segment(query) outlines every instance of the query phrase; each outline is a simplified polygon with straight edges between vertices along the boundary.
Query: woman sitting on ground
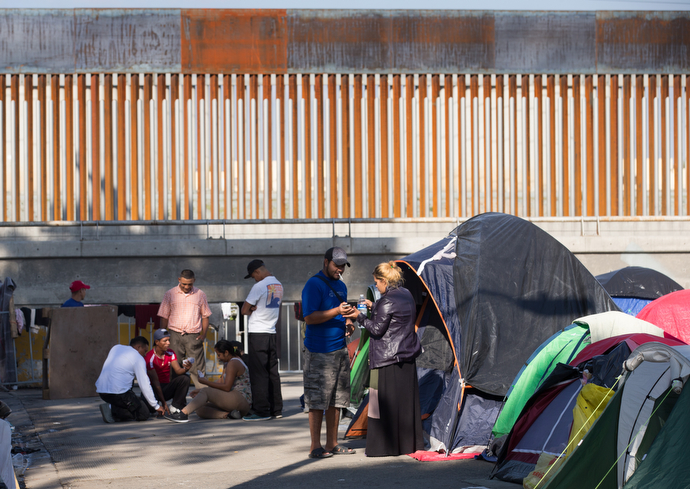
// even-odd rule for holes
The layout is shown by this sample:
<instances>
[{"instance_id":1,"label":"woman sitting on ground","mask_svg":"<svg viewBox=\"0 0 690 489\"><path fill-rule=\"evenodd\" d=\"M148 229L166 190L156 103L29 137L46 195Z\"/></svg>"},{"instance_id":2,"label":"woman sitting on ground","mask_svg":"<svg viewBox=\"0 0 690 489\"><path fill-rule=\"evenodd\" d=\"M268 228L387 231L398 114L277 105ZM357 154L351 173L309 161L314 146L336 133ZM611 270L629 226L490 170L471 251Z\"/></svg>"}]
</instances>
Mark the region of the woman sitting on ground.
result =
<instances>
[{"instance_id":1,"label":"woman sitting on ground","mask_svg":"<svg viewBox=\"0 0 690 489\"><path fill-rule=\"evenodd\" d=\"M248 413L251 405L251 392L248 368L241 357L243 350L242 342L223 340L217 342L214 347L219 360L224 363L223 373L219 382L213 382L203 377L199 377L199 382L207 386L207 388L197 389L189 393L194 399L181 411L187 415L196 412L200 418L211 419L230 418L239 419Z\"/></svg>"}]
</instances>

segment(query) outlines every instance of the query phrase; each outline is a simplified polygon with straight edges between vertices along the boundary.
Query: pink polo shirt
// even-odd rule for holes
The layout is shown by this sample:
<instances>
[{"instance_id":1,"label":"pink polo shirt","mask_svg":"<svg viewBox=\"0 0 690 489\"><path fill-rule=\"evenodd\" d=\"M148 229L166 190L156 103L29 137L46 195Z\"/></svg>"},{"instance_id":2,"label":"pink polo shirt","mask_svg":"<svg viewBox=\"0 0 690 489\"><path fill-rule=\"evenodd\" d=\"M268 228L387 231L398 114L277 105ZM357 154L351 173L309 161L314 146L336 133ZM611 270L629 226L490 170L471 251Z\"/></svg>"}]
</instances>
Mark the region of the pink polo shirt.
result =
<instances>
[{"instance_id":1,"label":"pink polo shirt","mask_svg":"<svg viewBox=\"0 0 690 489\"><path fill-rule=\"evenodd\" d=\"M206 294L198 288L192 287L191 293L185 294L177 285L175 287L167 291L159 308L157 315L168 320L168 328L173 331L180 333L191 334L200 332L202 328L202 318L210 317L212 313L208 305Z\"/></svg>"}]
</instances>

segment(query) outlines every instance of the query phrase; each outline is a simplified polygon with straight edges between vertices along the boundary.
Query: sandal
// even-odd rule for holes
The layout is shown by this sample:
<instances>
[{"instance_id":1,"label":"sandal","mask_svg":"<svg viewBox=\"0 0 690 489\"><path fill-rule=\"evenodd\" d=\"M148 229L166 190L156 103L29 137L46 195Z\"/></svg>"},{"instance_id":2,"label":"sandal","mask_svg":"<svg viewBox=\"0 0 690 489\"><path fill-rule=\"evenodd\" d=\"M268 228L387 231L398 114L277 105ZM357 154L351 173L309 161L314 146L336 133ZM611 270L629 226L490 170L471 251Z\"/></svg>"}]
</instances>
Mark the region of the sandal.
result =
<instances>
[{"instance_id":1,"label":"sandal","mask_svg":"<svg viewBox=\"0 0 690 489\"><path fill-rule=\"evenodd\" d=\"M322 446L311 451L309 455L309 458L328 458L333 456L333 453L326 451Z\"/></svg>"},{"instance_id":2,"label":"sandal","mask_svg":"<svg viewBox=\"0 0 690 489\"><path fill-rule=\"evenodd\" d=\"M340 445L337 445L330 450L330 451L333 455L348 454L355 454L356 450L348 447L344 447Z\"/></svg>"}]
</instances>

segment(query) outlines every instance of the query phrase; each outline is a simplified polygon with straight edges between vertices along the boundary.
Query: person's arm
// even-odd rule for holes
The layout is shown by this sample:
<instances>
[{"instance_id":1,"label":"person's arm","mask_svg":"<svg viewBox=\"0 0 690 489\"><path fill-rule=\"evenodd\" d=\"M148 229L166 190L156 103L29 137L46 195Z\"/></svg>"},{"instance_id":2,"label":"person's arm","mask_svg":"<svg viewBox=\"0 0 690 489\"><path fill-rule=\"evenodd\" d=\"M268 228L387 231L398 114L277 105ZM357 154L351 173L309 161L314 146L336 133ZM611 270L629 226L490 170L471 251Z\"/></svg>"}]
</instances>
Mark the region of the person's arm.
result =
<instances>
[{"instance_id":1,"label":"person's arm","mask_svg":"<svg viewBox=\"0 0 690 489\"><path fill-rule=\"evenodd\" d=\"M178 376L186 374L189 370L191 368L192 364L184 360L181 366L176 356L174 356L170 363L170 366Z\"/></svg>"},{"instance_id":2,"label":"person's arm","mask_svg":"<svg viewBox=\"0 0 690 489\"><path fill-rule=\"evenodd\" d=\"M160 329L167 329L169 316L170 316L170 306L171 302L170 295L167 291L164 296L163 300L160 305L157 314L160 318Z\"/></svg>"},{"instance_id":3,"label":"person's arm","mask_svg":"<svg viewBox=\"0 0 690 489\"><path fill-rule=\"evenodd\" d=\"M152 388L155 396L160 404L166 411L168 410L167 405L157 373L155 369L147 369L147 374Z\"/></svg>"},{"instance_id":4,"label":"person's arm","mask_svg":"<svg viewBox=\"0 0 690 489\"><path fill-rule=\"evenodd\" d=\"M142 361L136 361L134 367L135 376L146 401L157 411L164 413L164 409L158 402L155 396L147 373L146 364L143 358L139 357Z\"/></svg>"},{"instance_id":5,"label":"person's arm","mask_svg":"<svg viewBox=\"0 0 690 489\"><path fill-rule=\"evenodd\" d=\"M247 301L246 300L243 304L241 311L241 314L246 316L250 316L255 309L256 311L256 306Z\"/></svg>"},{"instance_id":6,"label":"person's arm","mask_svg":"<svg viewBox=\"0 0 690 489\"><path fill-rule=\"evenodd\" d=\"M196 338L197 341L200 340L202 341L205 340L207 332L209 325L209 318L207 317L203 317L202 320L202 329L200 333Z\"/></svg>"},{"instance_id":7,"label":"person's arm","mask_svg":"<svg viewBox=\"0 0 690 489\"><path fill-rule=\"evenodd\" d=\"M227 392L231 391L238 371L241 366L242 365L237 362L230 361L224 371L224 375L222 378L221 382L213 382L204 377L199 377L199 382L209 387L219 389Z\"/></svg>"},{"instance_id":8,"label":"person's arm","mask_svg":"<svg viewBox=\"0 0 690 489\"><path fill-rule=\"evenodd\" d=\"M257 309L256 304L258 304L260 300L266 300L265 294L266 288L265 286L261 287L260 283L255 283L252 287L246 299L242 306L241 311L241 315L249 316Z\"/></svg>"},{"instance_id":9,"label":"person's arm","mask_svg":"<svg viewBox=\"0 0 690 489\"><path fill-rule=\"evenodd\" d=\"M348 317L352 319L355 319L374 336L380 336L384 334L389 327L393 312L394 305L389 299L381 299L376 303L376 307L372 311L372 316L370 319L365 315L356 311L351 312Z\"/></svg>"},{"instance_id":10,"label":"person's arm","mask_svg":"<svg viewBox=\"0 0 690 489\"><path fill-rule=\"evenodd\" d=\"M198 293L201 294L201 299L200 310L202 317L202 329L200 333L196 338L197 342L198 340L204 341L206 337L207 332L209 325L209 318L212 314L208 304L206 296L204 292L199 290Z\"/></svg>"},{"instance_id":11,"label":"person's arm","mask_svg":"<svg viewBox=\"0 0 690 489\"><path fill-rule=\"evenodd\" d=\"M332 309L327 310L323 311L314 311L304 318L306 324L311 325L321 324L340 315L346 316L346 315L350 314L353 308L346 302L342 302L339 306Z\"/></svg>"}]
</instances>

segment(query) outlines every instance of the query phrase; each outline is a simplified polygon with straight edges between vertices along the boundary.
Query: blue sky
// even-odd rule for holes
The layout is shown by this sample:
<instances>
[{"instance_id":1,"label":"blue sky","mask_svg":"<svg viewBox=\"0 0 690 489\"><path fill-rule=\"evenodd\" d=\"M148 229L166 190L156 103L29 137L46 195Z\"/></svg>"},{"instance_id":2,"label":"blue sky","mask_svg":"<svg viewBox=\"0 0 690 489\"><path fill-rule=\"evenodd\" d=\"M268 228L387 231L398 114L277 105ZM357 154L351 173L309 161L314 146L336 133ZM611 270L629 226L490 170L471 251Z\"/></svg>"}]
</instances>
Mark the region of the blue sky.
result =
<instances>
[{"instance_id":1,"label":"blue sky","mask_svg":"<svg viewBox=\"0 0 690 489\"><path fill-rule=\"evenodd\" d=\"M15 0L0 0L0 7L5 8L141 8L297 8L312 9L335 8L358 9L417 9L421 6L426 9L453 9L462 10L476 9L478 4L477 0L427 0L421 4L419 1L403 0L394 3L389 0L351 0L342 4L327 4L322 0L294 0L289 2L274 0L254 0L250 3L237 0L24 0L20 3ZM481 10L662 10L690 10L690 0L655 1L633 0L580 0L576 3L566 2L555 2L551 0L524 0L520 2L501 0L481 0Z\"/></svg>"}]
</instances>

